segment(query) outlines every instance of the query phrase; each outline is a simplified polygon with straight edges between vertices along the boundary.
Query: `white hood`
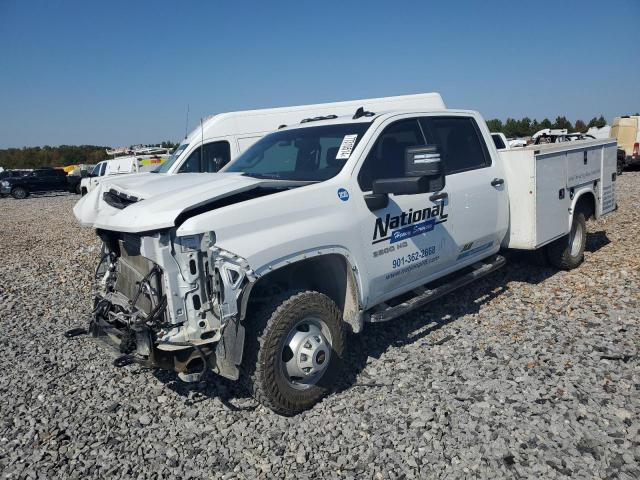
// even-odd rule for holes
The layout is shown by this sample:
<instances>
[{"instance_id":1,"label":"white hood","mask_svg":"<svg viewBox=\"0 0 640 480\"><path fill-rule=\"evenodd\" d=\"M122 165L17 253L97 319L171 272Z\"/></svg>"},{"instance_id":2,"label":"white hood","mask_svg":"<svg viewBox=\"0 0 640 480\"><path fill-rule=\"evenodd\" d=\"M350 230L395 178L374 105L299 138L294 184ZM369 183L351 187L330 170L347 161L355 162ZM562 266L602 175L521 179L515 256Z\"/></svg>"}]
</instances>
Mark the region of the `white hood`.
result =
<instances>
[{"instance_id":1,"label":"white hood","mask_svg":"<svg viewBox=\"0 0 640 480\"><path fill-rule=\"evenodd\" d=\"M217 199L258 187L276 187L299 186L301 182L289 182L260 179L244 176L238 173L186 173L177 175L152 174L116 179L101 183L97 188L82 198L74 207L74 215L83 226L130 233L149 231L173 227L176 219L181 213ZM104 201L103 194L112 190L140 200L121 209L113 207Z\"/></svg>"}]
</instances>

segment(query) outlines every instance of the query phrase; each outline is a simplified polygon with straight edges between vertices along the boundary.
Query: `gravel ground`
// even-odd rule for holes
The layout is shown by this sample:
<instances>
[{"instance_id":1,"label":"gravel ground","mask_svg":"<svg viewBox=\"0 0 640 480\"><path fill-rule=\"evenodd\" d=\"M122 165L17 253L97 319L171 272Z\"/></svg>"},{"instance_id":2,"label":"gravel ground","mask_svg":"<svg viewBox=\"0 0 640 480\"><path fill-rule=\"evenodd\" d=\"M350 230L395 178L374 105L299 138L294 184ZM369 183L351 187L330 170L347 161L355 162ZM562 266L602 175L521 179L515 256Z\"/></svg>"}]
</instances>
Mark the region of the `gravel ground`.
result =
<instances>
[{"instance_id":1,"label":"gravel ground","mask_svg":"<svg viewBox=\"0 0 640 480\"><path fill-rule=\"evenodd\" d=\"M90 277L99 247L92 232L78 227L70 210L78 197L67 195L0 201L0 353L5 362L0 384L0 468L5 478L318 478L519 477L640 478L640 236L640 172L627 172L618 181L620 211L606 220L590 224L585 265L571 272L555 272L530 255L509 255L509 266L433 305L385 325L366 326L364 334L350 338L346 372L337 391L310 411L286 419L264 409L231 383L185 385L169 373L155 372L134 365L118 369L111 365L112 355L85 336L66 341L62 332L85 321L89 313Z\"/></svg>"}]
</instances>

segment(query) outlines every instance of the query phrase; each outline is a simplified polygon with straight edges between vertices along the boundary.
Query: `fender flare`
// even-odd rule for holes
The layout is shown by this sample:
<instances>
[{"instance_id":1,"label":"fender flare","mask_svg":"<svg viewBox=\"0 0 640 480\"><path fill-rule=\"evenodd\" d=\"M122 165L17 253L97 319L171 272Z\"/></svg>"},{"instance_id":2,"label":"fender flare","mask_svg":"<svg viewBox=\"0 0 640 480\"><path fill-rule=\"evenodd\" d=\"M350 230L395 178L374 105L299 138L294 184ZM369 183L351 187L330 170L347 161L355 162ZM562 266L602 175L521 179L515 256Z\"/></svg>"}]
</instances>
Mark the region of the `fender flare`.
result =
<instances>
[{"instance_id":1,"label":"fender flare","mask_svg":"<svg viewBox=\"0 0 640 480\"><path fill-rule=\"evenodd\" d=\"M327 246L307 250L275 260L254 270L257 281L247 284L243 290L239 304L239 314L240 321L244 321L247 313L248 303L253 287L263 278L284 268L306 261L328 255L337 255L345 261L347 278L347 287L351 295L350 299L345 299L344 319L350 326L354 333L359 333L363 327L362 311L363 307L363 285L360 272L354 257L346 248L339 246ZM350 309L345 308L347 300L351 300Z\"/></svg>"}]
</instances>

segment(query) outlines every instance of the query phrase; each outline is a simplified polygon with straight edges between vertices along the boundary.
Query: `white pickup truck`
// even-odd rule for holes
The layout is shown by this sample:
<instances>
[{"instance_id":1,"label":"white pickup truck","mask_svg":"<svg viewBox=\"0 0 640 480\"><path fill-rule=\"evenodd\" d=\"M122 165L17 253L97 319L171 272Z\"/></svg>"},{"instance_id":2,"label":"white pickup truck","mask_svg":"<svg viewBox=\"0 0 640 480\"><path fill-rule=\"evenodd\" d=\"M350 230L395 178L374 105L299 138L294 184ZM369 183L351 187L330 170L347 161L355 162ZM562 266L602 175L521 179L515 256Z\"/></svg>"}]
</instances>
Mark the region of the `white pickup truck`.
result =
<instances>
[{"instance_id":1,"label":"white pickup truck","mask_svg":"<svg viewBox=\"0 0 640 480\"><path fill-rule=\"evenodd\" d=\"M258 400L280 414L291 415L310 407L332 388L347 346L345 331L360 332L366 322L386 322L491 272L506 262L499 253L502 248L533 249L544 248L551 264L567 270L582 263L586 237L585 221L615 210L616 145L614 140L594 140L497 152L484 120L477 112L447 109L370 112L360 108L351 115L288 126L261 139L217 174L197 174L173 177L181 188L146 200L111 186L109 190L94 192L79 202L73 211L82 224L96 228L105 248L96 271L95 307L88 330L122 351L117 364L133 361L177 371L183 379L194 380L209 371L231 379L242 378Z\"/></svg>"}]
</instances>

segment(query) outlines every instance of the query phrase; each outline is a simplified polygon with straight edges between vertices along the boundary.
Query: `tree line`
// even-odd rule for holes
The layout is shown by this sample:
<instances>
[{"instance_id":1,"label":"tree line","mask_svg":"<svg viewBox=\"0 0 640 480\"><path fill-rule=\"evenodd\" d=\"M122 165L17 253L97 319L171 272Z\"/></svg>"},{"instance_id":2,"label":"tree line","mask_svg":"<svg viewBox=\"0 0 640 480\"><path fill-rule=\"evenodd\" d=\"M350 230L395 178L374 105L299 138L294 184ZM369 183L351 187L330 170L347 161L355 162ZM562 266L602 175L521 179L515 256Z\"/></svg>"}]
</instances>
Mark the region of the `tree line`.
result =
<instances>
[{"instance_id":1,"label":"tree line","mask_svg":"<svg viewBox=\"0 0 640 480\"><path fill-rule=\"evenodd\" d=\"M48 146L0 149L0 166L6 169L35 168L42 167L59 167L76 164L95 164L108 158L106 151L109 147L104 146L84 145L61 145L56 147ZM169 141L165 141L158 144L149 146L160 146L164 148L174 148L179 144Z\"/></svg>"},{"instance_id":2,"label":"tree line","mask_svg":"<svg viewBox=\"0 0 640 480\"><path fill-rule=\"evenodd\" d=\"M507 138L524 137L531 136L538 131L546 128L561 129L566 129L570 132L579 132L583 133L593 126L600 128L608 123L602 114L598 117L594 117L587 123L580 119L576 120L574 125L564 116L558 116L553 123L548 118L544 118L540 123L535 119L532 120L528 117L518 120L508 117L504 123L499 119L492 119L487 121L490 132L499 132L504 133Z\"/></svg>"}]
</instances>

